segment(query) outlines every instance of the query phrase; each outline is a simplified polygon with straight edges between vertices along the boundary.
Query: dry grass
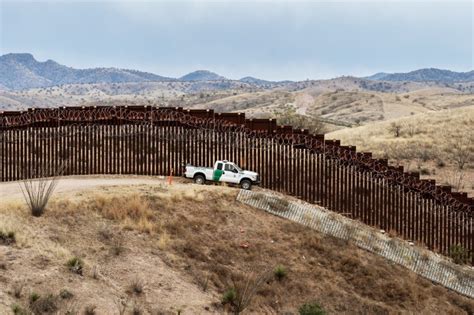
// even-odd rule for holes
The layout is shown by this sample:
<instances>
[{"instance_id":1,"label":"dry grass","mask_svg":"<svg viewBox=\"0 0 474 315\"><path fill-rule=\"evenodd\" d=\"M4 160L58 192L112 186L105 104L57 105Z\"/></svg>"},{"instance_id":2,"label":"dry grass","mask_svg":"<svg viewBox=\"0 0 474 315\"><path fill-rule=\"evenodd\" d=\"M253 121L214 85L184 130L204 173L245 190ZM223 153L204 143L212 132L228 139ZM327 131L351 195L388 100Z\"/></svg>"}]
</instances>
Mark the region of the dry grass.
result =
<instances>
[{"instance_id":1,"label":"dry grass","mask_svg":"<svg viewBox=\"0 0 474 315\"><path fill-rule=\"evenodd\" d=\"M156 232L156 227L154 223L156 220L155 214L150 207L149 202L138 194L130 194L122 196L114 196L103 194L97 194L94 198L93 197L87 206L101 214L105 218L121 222L126 227L132 229L136 229L142 232L151 233Z\"/></svg>"},{"instance_id":2,"label":"dry grass","mask_svg":"<svg viewBox=\"0 0 474 315\"><path fill-rule=\"evenodd\" d=\"M405 169L424 173L424 177L433 178L444 184L448 184L472 194L474 190L471 183L474 183L474 132L472 128L474 124L474 106L452 110L426 113L391 121L371 124L364 126L336 131L327 135L327 139L340 139L343 145L356 145L358 150L372 152L375 157L390 159L393 164L404 165ZM400 136L396 138L389 128L392 123L400 125ZM458 160L461 153L466 153L466 163L460 173Z\"/></svg>"},{"instance_id":3,"label":"dry grass","mask_svg":"<svg viewBox=\"0 0 474 315\"><path fill-rule=\"evenodd\" d=\"M19 205L19 203L14 202L10 202L0 206L0 231L6 231L14 233L15 237L15 247L20 248L28 248L33 247L44 255L53 258L63 259L70 256L70 252L57 243L50 239L41 237L43 233L37 231L35 226L32 226L32 219L29 214L27 209Z\"/></svg>"},{"instance_id":4,"label":"dry grass","mask_svg":"<svg viewBox=\"0 0 474 315\"><path fill-rule=\"evenodd\" d=\"M10 213L10 220L14 219L37 235L34 241L21 248L12 248L16 255L22 255L22 263L14 263L7 266L7 286L11 288L20 275L29 281L24 290L42 292L47 288L59 292L66 287L70 288L78 305L97 305L97 314L116 308L117 297L132 296L138 299L143 310L150 311L159 306L175 314L180 308L184 314L206 312L204 306L212 313L222 313L224 309L220 302L223 293L236 281L245 280L247 270L272 269L280 264L290 271L281 282L274 279L260 283L247 309L249 313L276 313L295 312L304 302L316 300L330 313L436 313L466 313L474 311L474 304L470 301L418 277L404 269L337 239L324 237L309 229L245 206L234 200L238 190L229 188L178 184L168 187L138 186L96 190L92 194L68 195L70 202L52 201L45 215L39 219L28 216L26 210ZM43 255L44 246L56 246L71 254L61 260L54 256L45 261L41 271L54 280L36 283L40 273L32 272L38 263L38 255ZM88 266L100 266L100 277L93 277L93 272L85 268L84 277L71 274L64 265L67 259L74 256L83 257ZM106 250L118 235L122 236L127 249L117 259ZM137 279L146 279L146 290L135 290ZM127 302L127 312L132 310L132 302Z\"/></svg>"}]
</instances>

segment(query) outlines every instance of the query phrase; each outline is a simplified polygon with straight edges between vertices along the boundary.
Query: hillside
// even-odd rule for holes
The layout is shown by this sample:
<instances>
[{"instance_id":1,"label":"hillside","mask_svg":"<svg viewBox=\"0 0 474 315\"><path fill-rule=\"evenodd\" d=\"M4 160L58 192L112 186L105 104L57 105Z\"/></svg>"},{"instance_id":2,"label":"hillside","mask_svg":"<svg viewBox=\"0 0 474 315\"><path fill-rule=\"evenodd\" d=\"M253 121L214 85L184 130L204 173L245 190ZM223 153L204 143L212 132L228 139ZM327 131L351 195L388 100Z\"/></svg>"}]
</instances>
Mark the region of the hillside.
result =
<instances>
[{"instance_id":1,"label":"hillside","mask_svg":"<svg viewBox=\"0 0 474 315\"><path fill-rule=\"evenodd\" d=\"M395 81L401 81L424 82L430 81L445 82L459 82L474 81L474 71L464 72L456 72L452 71L433 68L426 68L404 73L383 73L383 72L375 74L365 78L372 80Z\"/></svg>"},{"instance_id":2,"label":"hillside","mask_svg":"<svg viewBox=\"0 0 474 315\"><path fill-rule=\"evenodd\" d=\"M215 81L226 80L226 78L219 75L215 73L205 70L199 70L192 72L183 76L179 78L179 80L184 81Z\"/></svg>"},{"instance_id":3,"label":"hillside","mask_svg":"<svg viewBox=\"0 0 474 315\"><path fill-rule=\"evenodd\" d=\"M25 210L16 183L3 183L0 195L4 201L0 206L0 230L13 233L17 242L0 244L0 276L7 290L0 290L0 313L8 313L13 303L19 307L47 308L50 313L72 311L81 312L94 306L98 314L118 313L126 302L129 311L139 309L146 314L196 314L223 313L226 309L221 302L224 293L233 283L237 285L252 275L266 269L272 270L279 263L288 271L281 281L270 276L259 288L246 313L272 314L277 313L294 314L300 305L309 301L316 301L330 314L336 313L367 314L405 313L472 314L474 309L473 301L449 291L377 256L359 249L351 244L325 236L295 223L278 218L239 203L235 199L238 189L215 186L196 186L174 181L172 186L167 186L163 180L137 177L84 177L64 179L43 217L34 218ZM82 260L82 269L70 269L66 262L75 256ZM127 180L138 185L126 185ZM32 300L34 292L39 296Z\"/></svg>"},{"instance_id":4,"label":"hillside","mask_svg":"<svg viewBox=\"0 0 474 315\"><path fill-rule=\"evenodd\" d=\"M91 84L75 84L15 91L9 90L0 92L0 109L9 110L17 110L32 107L47 107L115 104L118 102L122 104L131 104L169 106L182 106L187 107L196 103L238 93L253 91L257 89L245 83L237 81L198 81L180 82L174 81L172 82L138 82L105 84L107 83Z\"/></svg>"},{"instance_id":5,"label":"hillside","mask_svg":"<svg viewBox=\"0 0 474 315\"><path fill-rule=\"evenodd\" d=\"M359 150L372 152L376 157L389 159L394 164L404 165L407 170L420 172L426 178L436 178L439 183L452 185L456 189L469 192L472 197L474 190L474 131L472 127L474 123L474 105L463 108L455 108L451 110L431 111L410 116L366 125L354 128L348 128L329 133L325 136L330 139L340 139L344 145L355 145ZM399 132L399 137L396 136L396 128ZM460 163L464 164L460 170Z\"/></svg>"}]
</instances>

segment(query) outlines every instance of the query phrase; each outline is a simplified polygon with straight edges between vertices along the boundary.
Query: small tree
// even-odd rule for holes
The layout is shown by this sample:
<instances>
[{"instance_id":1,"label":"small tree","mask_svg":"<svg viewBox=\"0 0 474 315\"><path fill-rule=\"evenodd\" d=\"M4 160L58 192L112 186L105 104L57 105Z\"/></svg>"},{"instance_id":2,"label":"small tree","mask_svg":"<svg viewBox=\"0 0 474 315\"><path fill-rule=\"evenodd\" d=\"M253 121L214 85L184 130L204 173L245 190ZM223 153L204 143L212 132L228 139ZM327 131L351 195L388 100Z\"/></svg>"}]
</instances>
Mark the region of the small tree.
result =
<instances>
[{"instance_id":1,"label":"small tree","mask_svg":"<svg viewBox=\"0 0 474 315\"><path fill-rule=\"evenodd\" d=\"M401 125L399 123L393 122L392 122L389 127L388 129L390 133L394 135L396 137L400 137L401 131Z\"/></svg>"},{"instance_id":2,"label":"small tree","mask_svg":"<svg viewBox=\"0 0 474 315\"><path fill-rule=\"evenodd\" d=\"M474 156L473 151L473 142L472 137L474 137L474 133L468 133L468 134L458 138L451 144L451 158L457 165L459 170L463 170L466 164L470 163Z\"/></svg>"}]
</instances>

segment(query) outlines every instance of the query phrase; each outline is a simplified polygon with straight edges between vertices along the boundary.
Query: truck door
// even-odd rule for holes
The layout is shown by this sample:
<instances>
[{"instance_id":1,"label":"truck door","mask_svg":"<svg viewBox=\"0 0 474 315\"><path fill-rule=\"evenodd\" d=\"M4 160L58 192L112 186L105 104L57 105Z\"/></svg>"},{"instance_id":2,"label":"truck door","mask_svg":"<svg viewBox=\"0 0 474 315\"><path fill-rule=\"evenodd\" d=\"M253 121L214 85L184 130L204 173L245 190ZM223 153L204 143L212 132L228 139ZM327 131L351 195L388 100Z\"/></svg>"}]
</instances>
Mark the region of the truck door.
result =
<instances>
[{"instance_id":1,"label":"truck door","mask_svg":"<svg viewBox=\"0 0 474 315\"><path fill-rule=\"evenodd\" d=\"M224 173L222 176L220 181L232 183L238 183L239 181L238 172L232 164L226 163L224 167Z\"/></svg>"},{"instance_id":2,"label":"truck door","mask_svg":"<svg viewBox=\"0 0 474 315\"><path fill-rule=\"evenodd\" d=\"M223 168L223 164L222 162L218 162L216 167L213 172L213 176L212 180L215 181L220 181L223 174L224 173Z\"/></svg>"}]
</instances>

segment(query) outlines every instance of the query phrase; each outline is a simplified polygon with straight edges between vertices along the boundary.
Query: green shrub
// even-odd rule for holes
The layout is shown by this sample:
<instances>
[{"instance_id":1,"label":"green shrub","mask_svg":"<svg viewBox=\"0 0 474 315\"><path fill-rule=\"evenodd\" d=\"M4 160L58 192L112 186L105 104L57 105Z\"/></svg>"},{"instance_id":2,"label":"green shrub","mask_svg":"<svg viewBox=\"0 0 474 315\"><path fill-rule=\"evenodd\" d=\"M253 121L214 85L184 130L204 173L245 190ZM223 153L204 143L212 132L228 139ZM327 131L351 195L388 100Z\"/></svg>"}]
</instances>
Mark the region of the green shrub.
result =
<instances>
[{"instance_id":1,"label":"green shrub","mask_svg":"<svg viewBox=\"0 0 474 315\"><path fill-rule=\"evenodd\" d=\"M82 275L83 273L83 262L80 258L76 257L74 257L69 260L68 259L67 266L68 266L70 271L77 274Z\"/></svg>"},{"instance_id":2,"label":"green shrub","mask_svg":"<svg viewBox=\"0 0 474 315\"><path fill-rule=\"evenodd\" d=\"M323 315L327 314L325 312L317 302L309 302L311 303L306 303L302 305L299 309L299 314L302 315Z\"/></svg>"},{"instance_id":3,"label":"green shrub","mask_svg":"<svg viewBox=\"0 0 474 315\"><path fill-rule=\"evenodd\" d=\"M236 301L237 295L236 291L234 288L230 288L223 294L222 301L223 304L232 304Z\"/></svg>"},{"instance_id":4,"label":"green shrub","mask_svg":"<svg viewBox=\"0 0 474 315\"><path fill-rule=\"evenodd\" d=\"M462 245L458 244L451 247L449 253L450 256L456 264L465 264L469 262L470 258L470 256L468 252Z\"/></svg>"},{"instance_id":5,"label":"green shrub","mask_svg":"<svg viewBox=\"0 0 474 315\"><path fill-rule=\"evenodd\" d=\"M59 296L63 299L71 299L74 295L70 291L66 289L62 289L59 294Z\"/></svg>"},{"instance_id":6,"label":"green shrub","mask_svg":"<svg viewBox=\"0 0 474 315\"><path fill-rule=\"evenodd\" d=\"M32 292L30 295L29 300L30 304L34 303L35 302L40 298L40 295L35 292Z\"/></svg>"},{"instance_id":7,"label":"green shrub","mask_svg":"<svg viewBox=\"0 0 474 315\"><path fill-rule=\"evenodd\" d=\"M34 315L35 314L52 314L56 312L58 308L57 303L57 298L55 297L51 294L50 294L45 297L40 297L38 294L35 301L31 303L31 296L30 299L30 308Z\"/></svg>"},{"instance_id":8,"label":"green shrub","mask_svg":"<svg viewBox=\"0 0 474 315\"><path fill-rule=\"evenodd\" d=\"M12 306L12 310L13 314L18 315L29 315L29 312L24 308L17 304L15 304Z\"/></svg>"},{"instance_id":9,"label":"green shrub","mask_svg":"<svg viewBox=\"0 0 474 315\"><path fill-rule=\"evenodd\" d=\"M275 267L274 271L274 275L277 280L280 281L287 276L287 271L285 267L281 265L279 265Z\"/></svg>"}]
</instances>

